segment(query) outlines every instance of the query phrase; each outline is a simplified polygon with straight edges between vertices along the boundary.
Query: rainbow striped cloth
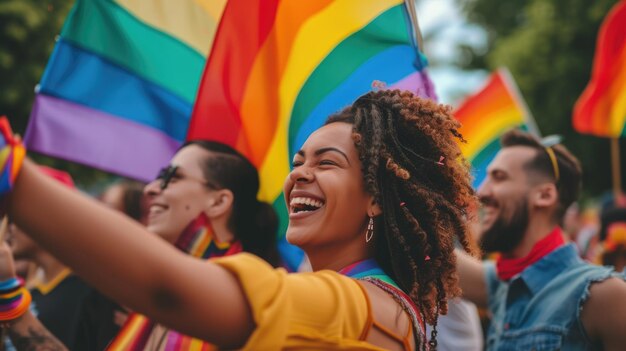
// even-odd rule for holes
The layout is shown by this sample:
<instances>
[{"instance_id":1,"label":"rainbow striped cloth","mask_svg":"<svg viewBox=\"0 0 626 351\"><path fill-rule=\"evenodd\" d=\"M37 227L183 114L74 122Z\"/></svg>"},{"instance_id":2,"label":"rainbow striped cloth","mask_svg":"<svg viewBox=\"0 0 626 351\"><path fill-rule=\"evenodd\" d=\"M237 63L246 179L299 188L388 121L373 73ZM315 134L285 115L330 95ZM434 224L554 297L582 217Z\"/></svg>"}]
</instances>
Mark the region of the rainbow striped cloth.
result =
<instances>
[{"instance_id":1,"label":"rainbow striped cloth","mask_svg":"<svg viewBox=\"0 0 626 351\"><path fill-rule=\"evenodd\" d=\"M161 167L166 164L185 138L198 86L226 0L151 0L77 0L66 21L39 85L24 142L30 150L77 162L114 173L142 180L151 180Z\"/></svg>"},{"instance_id":2,"label":"rainbow striped cloth","mask_svg":"<svg viewBox=\"0 0 626 351\"><path fill-rule=\"evenodd\" d=\"M626 136L625 126L626 122L626 1L622 0L616 4L606 17L600 29L598 37L591 79L583 93L575 105L573 116L573 126L579 132L604 137L616 137Z\"/></svg>"},{"instance_id":3,"label":"rainbow striped cloth","mask_svg":"<svg viewBox=\"0 0 626 351\"><path fill-rule=\"evenodd\" d=\"M385 82L387 87L410 90L422 96L435 98L433 86L426 72L427 60L420 51L420 36L414 0L229 0L140 1L136 0L78 0L67 20L40 84L26 136L27 146L34 151L70 160L136 179L150 180L169 159L184 139L206 139L220 141L235 147L254 162L261 176L260 198L275 204L281 218L281 233L285 232L287 222L285 206L281 195L282 185L290 169L291 158L311 132L320 126L328 115L341 109L372 88L373 81ZM303 256L282 241L280 250L290 269L295 269Z\"/></svg>"},{"instance_id":4,"label":"rainbow striped cloth","mask_svg":"<svg viewBox=\"0 0 626 351\"><path fill-rule=\"evenodd\" d=\"M419 49L419 36L414 1L408 0L250 0L242 1L230 0L226 6L208 63L201 83L188 134L188 139L207 139L219 141L233 146L249 158L258 169L261 177L260 199L274 204L281 218L281 234L287 223L284 201L281 194L283 182L290 170L291 158L304 142L310 133L322 125L328 115L341 109L372 88L374 81L385 82L387 87L410 90L422 96L435 98L432 84L426 72L427 60ZM286 261L297 262L299 257L287 258Z\"/></svg>"},{"instance_id":5,"label":"rainbow striped cloth","mask_svg":"<svg viewBox=\"0 0 626 351\"><path fill-rule=\"evenodd\" d=\"M500 149L499 137L510 128L519 128L536 132L537 128L515 83L508 70L500 69L489 77L484 87L461 103L454 113L455 117L462 123L460 131L467 142L460 144L463 155L471 164L474 177L474 188L478 188L486 176L486 168Z\"/></svg>"},{"instance_id":6,"label":"rainbow striped cloth","mask_svg":"<svg viewBox=\"0 0 626 351\"><path fill-rule=\"evenodd\" d=\"M13 185L21 167L22 162L25 156L26 151L20 140L14 136L8 120L5 116L1 116L0 119L0 195L9 192L13 187Z\"/></svg>"}]
</instances>

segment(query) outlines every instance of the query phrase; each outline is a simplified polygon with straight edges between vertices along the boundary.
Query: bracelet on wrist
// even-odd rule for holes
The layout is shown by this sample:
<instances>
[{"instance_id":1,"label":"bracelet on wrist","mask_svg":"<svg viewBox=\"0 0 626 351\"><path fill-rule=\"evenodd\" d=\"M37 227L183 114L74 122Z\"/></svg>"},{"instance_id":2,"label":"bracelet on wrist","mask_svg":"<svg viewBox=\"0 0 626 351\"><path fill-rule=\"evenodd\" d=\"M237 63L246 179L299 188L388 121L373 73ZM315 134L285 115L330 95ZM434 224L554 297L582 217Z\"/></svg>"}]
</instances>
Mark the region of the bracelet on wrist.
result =
<instances>
[{"instance_id":1,"label":"bracelet on wrist","mask_svg":"<svg viewBox=\"0 0 626 351\"><path fill-rule=\"evenodd\" d=\"M9 322L23 315L28 309L32 300L30 292L23 286L23 282L17 278L14 277L4 281L0 281L0 323Z\"/></svg>"},{"instance_id":2,"label":"bracelet on wrist","mask_svg":"<svg viewBox=\"0 0 626 351\"><path fill-rule=\"evenodd\" d=\"M26 151L20 139L16 137L13 133L6 117L2 116L0 119L0 195L10 192L21 167Z\"/></svg>"}]
</instances>

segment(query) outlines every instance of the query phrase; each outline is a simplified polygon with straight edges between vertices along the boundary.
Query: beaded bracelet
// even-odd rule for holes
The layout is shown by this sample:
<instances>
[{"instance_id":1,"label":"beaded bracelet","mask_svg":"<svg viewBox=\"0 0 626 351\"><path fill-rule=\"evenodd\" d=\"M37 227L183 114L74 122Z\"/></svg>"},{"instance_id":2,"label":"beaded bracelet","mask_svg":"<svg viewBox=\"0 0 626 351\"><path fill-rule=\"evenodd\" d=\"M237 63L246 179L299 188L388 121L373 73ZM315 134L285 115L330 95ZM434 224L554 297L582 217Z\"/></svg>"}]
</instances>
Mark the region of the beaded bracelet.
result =
<instances>
[{"instance_id":1,"label":"beaded bracelet","mask_svg":"<svg viewBox=\"0 0 626 351\"><path fill-rule=\"evenodd\" d=\"M22 282L16 278L10 278L10 279L0 282L0 323L12 321L25 313L29 308L32 298L30 292L24 287Z\"/></svg>"},{"instance_id":2,"label":"beaded bracelet","mask_svg":"<svg viewBox=\"0 0 626 351\"><path fill-rule=\"evenodd\" d=\"M15 180L19 172L23 160L25 156L25 149L20 139L14 136L8 121L6 117L2 116L0 119L0 195L10 192L13 186Z\"/></svg>"}]
</instances>

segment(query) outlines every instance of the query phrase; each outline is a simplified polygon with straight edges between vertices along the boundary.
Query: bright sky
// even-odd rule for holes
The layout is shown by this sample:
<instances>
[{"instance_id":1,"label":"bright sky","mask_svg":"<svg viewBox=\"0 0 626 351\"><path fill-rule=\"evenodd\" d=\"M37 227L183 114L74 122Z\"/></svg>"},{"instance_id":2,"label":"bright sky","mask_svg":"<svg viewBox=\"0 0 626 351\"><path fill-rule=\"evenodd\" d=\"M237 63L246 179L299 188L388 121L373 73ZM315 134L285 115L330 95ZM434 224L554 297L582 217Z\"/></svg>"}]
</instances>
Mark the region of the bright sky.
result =
<instances>
[{"instance_id":1,"label":"bright sky","mask_svg":"<svg viewBox=\"0 0 626 351\"><path fill-rule=\"evenodd\" d=\"M424 50L430 64L429 69L430 76L434 83L440 102L451 104L456 107L464 97L480 88L489 74L481 70L473 71L466 71L459 68L457 62L462 60L460 52L456 47L458 43L465 43L478 48L484 48L486 44L486 35L482 29L475 25L468 24L454 0L416 0L417 4L418 17L422 34L425 39L425 45Z\"/></svg>"}]
</instances>

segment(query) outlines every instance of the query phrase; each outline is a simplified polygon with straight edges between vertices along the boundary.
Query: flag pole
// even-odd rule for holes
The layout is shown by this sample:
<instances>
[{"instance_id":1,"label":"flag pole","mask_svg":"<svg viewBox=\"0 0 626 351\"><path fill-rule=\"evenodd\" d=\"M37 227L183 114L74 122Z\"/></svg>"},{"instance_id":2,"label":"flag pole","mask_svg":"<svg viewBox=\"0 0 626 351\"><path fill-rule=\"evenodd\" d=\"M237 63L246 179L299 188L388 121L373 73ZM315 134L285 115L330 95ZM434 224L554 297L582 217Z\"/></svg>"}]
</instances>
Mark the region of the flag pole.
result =
<instances>
[{"instance_id":1,"label":"flag pole","mask_svg":"<svg viewBox=\"0 0 626 351\"><path fill-rule=\"evenodd\" d=\"M405 0L405 4L413 30L411 34L415 42L415 44L418 50L423 53L424 52L423 43L423 38L421 32L417 15L417 10L416 8L417 4L417 0Z\"/></svg>"},{"instance_id":2,"label":"flag pole","mask_svg":"<svg viewBox=\"0 0 626 351\"><path fill-rule=\"evenodd\" d=\"M621 181L621 167L620 160L619 139L616 137L611 137L611 153L612 175L614 198L616 199L620 196L622 192Z\"/></svg>"},{"instance_id":3,"label":"flag pole","mask_svg":"<svg viewBox=\"0 0 626 351\"><path fill-rule=\"evenodd\" d=\"M503 78L503 82L510 92L514 100L519 106L522 110L524 119L527 126L530 132L536 136L541 137L541 133L533 116L527 104L524 99L522 94L513 77L511 73L507 67L501 67L496 71L500 73Z\"/></svg>"}]
</instances>

